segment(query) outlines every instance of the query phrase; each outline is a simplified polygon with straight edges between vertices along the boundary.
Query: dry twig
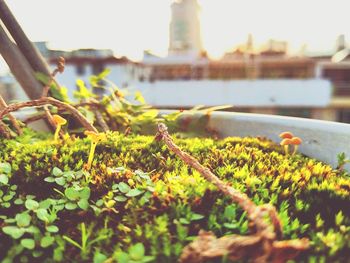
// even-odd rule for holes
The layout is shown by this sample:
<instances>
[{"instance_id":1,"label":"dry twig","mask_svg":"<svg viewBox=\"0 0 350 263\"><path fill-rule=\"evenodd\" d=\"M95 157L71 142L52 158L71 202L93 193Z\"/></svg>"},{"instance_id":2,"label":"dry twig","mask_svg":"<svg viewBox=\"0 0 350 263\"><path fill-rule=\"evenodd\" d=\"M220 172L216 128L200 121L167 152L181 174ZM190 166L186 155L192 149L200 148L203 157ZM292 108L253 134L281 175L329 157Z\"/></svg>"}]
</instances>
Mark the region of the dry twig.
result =
<instances>
[{"instance_id":1,"label":"dry twig","mask_svg":"<svg viewBox=\"0 0 350 263\"><path fill-rule=\"evenodd\" d=\"M21 135L23 132L17 120L12 114L8 114L10 120L12 124L16 131L17 131L18 135ZM3 108L7 107L7 104L1 95L0 96L0 109L4 109Z\"/></svg>"},{"instance_id":2,"label":"dry twig","mask_svg":"<svg viewBox=\"0 0 350 263\"><path fill-rule=\"evenodd\" d=\"M48 105L52 105L65 110L71 113L81 124L85 129L92 131L97 132L96 128L75 108L72 106L66 103L60 101L51 97L45 97L31 101L15 103L10 105L9 105L0 112L0 119L1 119L6 115L14 111L16 111L22 108L29 107L36 107Z\"/></svg>"},{"instance_id":3,"label":"dry twig","mask_svg":"<svg viewBox=\"0 0 350 263\"><path fill-rule=\"evenodd\" d=\"M252 258L257 262L265 262L274 257L277 244L280 248L281 243L276 243L277 238L280 238L282 234L282 227L275 208L271 205L256 206L247 195L229 186L222 181L207 168L201 165L198 160L181 150L173 141L169 134L165 125L161 123L158 126L158 133L156 138L164 141L168 148L172 151L188 165L200 172L205 179L212 183L223 193L229 197L246 211L248 218L253 225L256 232L254 235L249 237L248 242L250 244L252 240L259 240L258 248L260 252ZM213 242L210 246L204 245L199 235L199 238L185 248L181 257L181 262L202 262L197 260L203 256L205 259L205 254L208 253L208 249L219 249L220 253L216 250L217 254L224 256L230 249L231 254L245 255L247 249L249 251L249 244L245 247L238 245L230 247L223 247L221 243ZM296 247L295 253L304 250L308 248L308 240L305 239L297 241L283 241L284 248ZM193 246L199 246L195 253L195 259L191 261L193 249ZM233 241L233 244L240 244L240 242ZM284 251L282 247L278 251ZM265 220L268 216L270 221ZM298 242L298 246L293 245ZM284 256L280 254L280 259ZM275 262L285 262L283 260ZM208 244L205 240L204 244ZM204 234L204 239L207 237ZM233 237L234 240L238 237Z\"/></svg>"}]
</instances>

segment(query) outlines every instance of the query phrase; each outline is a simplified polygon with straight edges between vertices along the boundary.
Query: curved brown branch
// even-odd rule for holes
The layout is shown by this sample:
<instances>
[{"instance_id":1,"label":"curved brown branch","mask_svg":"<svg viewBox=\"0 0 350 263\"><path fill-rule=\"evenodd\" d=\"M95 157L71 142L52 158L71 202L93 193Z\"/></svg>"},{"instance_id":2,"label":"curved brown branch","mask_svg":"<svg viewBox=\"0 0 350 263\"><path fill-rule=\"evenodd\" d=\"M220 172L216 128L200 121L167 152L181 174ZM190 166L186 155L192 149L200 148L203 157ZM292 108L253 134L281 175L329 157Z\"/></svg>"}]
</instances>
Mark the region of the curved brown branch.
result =
<instances>
[{"instance_id":1,"label":"curved brown branch","mask_svg":"<svg viewBox=\"0 0 350 263\"><path fill-rule=\"evenodd\" d=\"M187 164L195 169L203 175L208 181L212 183L222 192L229 197L246 211L249 219L253 222L258 232L262 233L267 236L265 238L274 239L276 234L269 228L269 226L264 219L266 214L266 210L261 208L257 206L251 201L247 195L229 186L222 181L207 168L201 165L198 160L188 154L184 152L174 143L169 134L165 125L161 123L158 126L158 133L160 137L165 143L171 151L172 151Z\"/></svg>"},{"instance_id":2,"label":"curved brown branch","mask_svg":"<svg viewBox=\"0 0 350 263\"><path fill-rule=\"evenodd\" d=\"M262 237L257 235L246 236L236 235L229 235L219 238L216 237L212 232L208 232L201 230L198 235L197 239L184 248L179 260L180 263L200 263L212 260L218 260L225 256L232 261L245 260L251 262L270 262L277 263L286 262L296 257L301 252L307 249L309 245L309 241L306 239L282 241L274 241L269 254L267 256L264 250L264 245Z\"/></svg>"},{"instance_id":3,"label":"curved brown branch","mask_svg":"<svg viewBox=\"0 0 350 263\"><path fill-rule=\"evenodd\" d=\"M195 263L204 261L208 255L222 256L229 255L231 259L235 260L249 255L255 262L284 262L296 256L300 251L305 250L309 247L309 243L308 239L283 241L277 241L282 235L282 227L276 209L270 204L259 206L255 205L255 203L251 201L247 195L231 187L222 181L207 168L201 165L198 160L181 150L173 141L169 134L165 125L161 123L158 126L158 133L156 138L164 141L168 148L173 152L188 165L195 169L207 180L212 183L223 193L229 197L246 211L248 218L256 231L253 235L245 237L238 236L234 236L230 238L224 237L217 239L214 235L206 233L200 233L199 238L184 248L180 262ZM270 221L265 220L268 216Z\"/></svg>"},{"instance_id":4,"label":"curved brown branch","mask_svg":"<svg viewBox=\"0 0 350 263\"><path fill-rule=\"evenodd\" d=\"M69 112L80 122L82 126L88 130L92 131L97 132L96 128L75 108L72 106L66 103L60 101L51 97L44 97L42 98L25 102L16 103L9 105L4 109L0 112L0 120L6 115L14 111L16 111L22 108L31 107L38 107L48 105L52 105L65 110Z\"/></svg>"},{"instance_id":5,"label":"curved brown branch","mask_svg":"<svg viewBox=\"0 0 350 263\"><path fill-rule=\"evenodd\" d=\"M23 132L16 118L11 114L8 115L11 122L13 126L17 132L18 135L21 135ZM0 96L0 109L6 108L8 106L7 104L1 95Z\"/></svg>"}]
</instances>

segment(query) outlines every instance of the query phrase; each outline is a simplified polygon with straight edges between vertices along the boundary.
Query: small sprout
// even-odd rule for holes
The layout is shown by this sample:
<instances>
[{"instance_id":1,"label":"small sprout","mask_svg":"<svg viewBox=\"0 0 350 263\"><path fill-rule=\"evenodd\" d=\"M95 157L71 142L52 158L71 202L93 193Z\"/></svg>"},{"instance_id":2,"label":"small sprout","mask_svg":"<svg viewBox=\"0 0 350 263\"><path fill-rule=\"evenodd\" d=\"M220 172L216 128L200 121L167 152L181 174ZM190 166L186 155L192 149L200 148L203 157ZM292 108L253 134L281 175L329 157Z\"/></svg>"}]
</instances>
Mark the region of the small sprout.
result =
<instances>
[{"instance_id":1,"label":"small sprout","mask_svg":"<svg viewBox=\"0 0 350 263\"><path fill-rule=\"evenodd\" d=\"M302 139L298 137L294 137L291 139L293 146L294 144L294 150L292 154L293 155L295 154L297 150L299 145L302 143Z\"/></svg>"},{"instance_id":2,"label":"small sprout","mask_svg":"<svg viewBox=\"0 0 350 263\"><path fill-rule=\"evenodd\" d=\"M284 146L285 154L288 155L289 149L289 145L292 144L292 140L287 138L285 139L283 139L280 144L280 145Z\"/></svg>"},{"instance_id":3,"label":"small sprout","mask_svg":"<svg viewBox=\"0 0 350 263\"><path fill-rule=\"evenodd\" d=\"M99 141L107 139L104 133L96 133L92 131L85 131L85 133L84 133L91 141L91 146L88 161L86 168L88 170L90 170L93 159L94 154L96 146Z\"/></svg>"},{"instance_id":4,"label":"small sprout","mask_svg":"<svg viewBox=\"0 0 350 263\"><path fill-rule=\"evenodd\" d=\"M67 123L66 119L65 119L58 115L53 115L53 120L56 126L56 130L54 136L54 141L57 142L58 142L59 134L61 127Z\"/></svg>"},{"instance_id":5,"label":"small sprout","mask_svg":"<svg viewBox=\"0 0 350 263\"><path fill-rule=\"evenodd\" d=\"M285 139L290 139L294 137L294 136L291 132L285 131L287 132L282 132L279 136L280 138Z\"/></svg>"}]
</instances>

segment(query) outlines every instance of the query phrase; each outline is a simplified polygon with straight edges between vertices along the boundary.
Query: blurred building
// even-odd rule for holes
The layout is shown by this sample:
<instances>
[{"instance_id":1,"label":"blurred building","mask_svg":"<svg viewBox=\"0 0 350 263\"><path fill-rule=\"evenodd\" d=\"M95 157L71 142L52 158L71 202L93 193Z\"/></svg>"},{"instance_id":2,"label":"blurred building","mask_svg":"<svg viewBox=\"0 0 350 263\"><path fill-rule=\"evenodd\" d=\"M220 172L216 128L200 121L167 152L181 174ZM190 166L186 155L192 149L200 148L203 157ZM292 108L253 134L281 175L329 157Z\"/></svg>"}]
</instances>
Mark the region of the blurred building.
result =
<instances>
[{"instance_id":1,"label":"blurred building","mask_svg":"<svg viewBox=\"0 0 350 263\"><path fill-rule=\"evenodd\" d=\"M172 3L171 8L172 19L171 19L169 31L169 56L175 55L196 56L200 54L203 50L201 40L200 26L199 15L199 6L197 0L183 0L181 1L176 1Z\"/></svg>"},{"instance_id":2,"label":"blurred building","mask_svg":"<svg viewBox=\"0 0 350 263\"><path fill-rule=\"evenodd\" d=\"M65 73L57 75L58 82L68 88L68 94L72 99L76 86L76 79L81 79L88 84L90 76L99 74L106 68L110 69L109 80L121 88L127 88L131 95L135 90L140 90L148 103L155 107L164 108L178 108L185 109L200 105L213 106L230 104L233 111L274 114L346 122L350 123L350 51L346 44L345 37L341 36L337 39L335 48L332 52L325 54L308 54L304 52L297 56L289 56L287 42L278 40L270 40L259 48L255 45L253 36L249 35L246 42L239 45L218 60L210 59L203 50L200 34L199 8L197 0L177 0L171 5L172 15L169 36L169 52L167 57L160 57L145 50L142 62L134 62L125 57L116 57L111 50L82 49L70 51L66 51L49 49L46 42L36 42L37 47L54 68L58 57L63 56L66 60ZM102 89L94 89L98 93L104 93ZM10 91L7 83L4 89Z\"/></svg>"}]
</instances>

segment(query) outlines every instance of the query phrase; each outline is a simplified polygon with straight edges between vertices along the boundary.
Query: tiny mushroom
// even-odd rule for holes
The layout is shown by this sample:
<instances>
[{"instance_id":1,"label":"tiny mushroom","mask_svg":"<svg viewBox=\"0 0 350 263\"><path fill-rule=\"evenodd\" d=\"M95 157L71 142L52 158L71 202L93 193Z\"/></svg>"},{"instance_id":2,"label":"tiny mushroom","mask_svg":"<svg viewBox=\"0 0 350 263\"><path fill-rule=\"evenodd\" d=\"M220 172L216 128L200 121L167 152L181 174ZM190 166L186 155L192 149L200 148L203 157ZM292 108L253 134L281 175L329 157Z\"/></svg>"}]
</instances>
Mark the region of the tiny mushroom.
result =
<instances>
[{"instance_id":1,"label":"tiny mushroom","mask_svg":"<svg viewBox=\"0 0 350 263\"><path fill-rule=\"evenodd\" d=\"M286 138L282 140L280 144L280 145L284 146L285 154L288 155L288 149L290 144L292 144L292 140L288 138Z\"/></svg>"},{"instance_id":2,"label":"tiny mushroom","mask_svg":"<svg viewBox=\"0 0 350 263\"><path fill-rule=\"evenodd\" d=\"M63 124L64 126L67 122L66 119L65 119L58 115L53 115L53 120L56 126L56 130L54 136L54 141L57 142L59 137L59 133L62 126Z\"/></svg>"},{"instance_id":3,"label":"tiny mushroom","mask_svg":"<svg viewBox=\"0 0 350 263\"><path fill-rule=\"evenodd\" d=\"M280 133L279 137L283 139L290 139L294 137L294 135L290 132L287 131L285 132Z\"/></svg>"},{"instance_id":4,"label":"tiny mushroom","mask_svg":"<svg viewBox=\"0 0 350 263\"><path fill-rule=\"evenodd\" d=\"M291 139L293 146L294 144L294 150L292 154L293 155L295 154L297 150L299 145L302 143L302 139L298 137L294 137Z\"/></svg>"},{"instance_id":5,"label":"tiny mushroom","mask_svg":"<svg viewBox=\"0 0 350 263\"><path fill-rule=\"evenodd\" d=\"M96 133L92 131L85 131L84 133L89 139L90 137L91 142L91 146L89 155L88 162L85 169L90 170L92 163L95 150L96 146L99 141L104 140L106 139L106 135L103 133Z\"/></svg>"}]
</instances>

